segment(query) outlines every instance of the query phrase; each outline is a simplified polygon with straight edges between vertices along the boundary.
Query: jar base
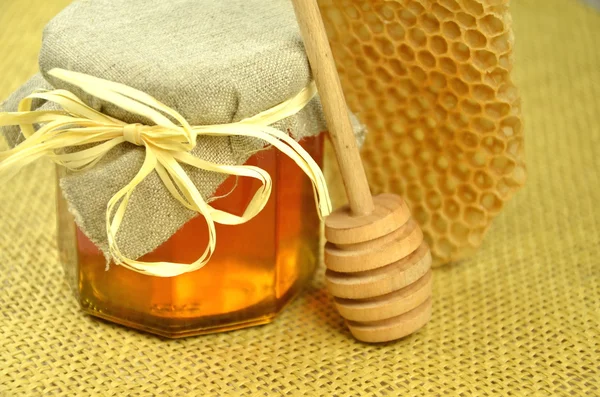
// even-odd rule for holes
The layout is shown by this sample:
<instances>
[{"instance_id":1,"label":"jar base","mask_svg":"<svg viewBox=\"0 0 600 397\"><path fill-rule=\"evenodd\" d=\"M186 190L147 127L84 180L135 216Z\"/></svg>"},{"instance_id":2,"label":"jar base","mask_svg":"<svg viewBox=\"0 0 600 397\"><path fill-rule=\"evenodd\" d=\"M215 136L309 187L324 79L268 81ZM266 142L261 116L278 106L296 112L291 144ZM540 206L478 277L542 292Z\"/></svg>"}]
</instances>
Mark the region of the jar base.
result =
<instances>
[{"instance_id":1,"label":"jar base","mask_svg":"<svg viewBox=\"0 0 600 397\"><path fill-rule=\"evenodd\" d=\"M79 305L83 312L94 317L141 331L172 339L182 338L236 330L270 323L290 304L304 291L307 281L301 279L278 300L275 306L272 301L260 302L252 306L236 312L215 316L186 319L155 316L149 317L147 313L140 313L130 312L128 316L120 316L111 315L112 307L101 308L96 305L100 302L93 302L89 299L80 300ZM251 316L252 313L262 313L256 316ZM312 278L312 273L308 276Z\"/></svg>"}]
</instances>

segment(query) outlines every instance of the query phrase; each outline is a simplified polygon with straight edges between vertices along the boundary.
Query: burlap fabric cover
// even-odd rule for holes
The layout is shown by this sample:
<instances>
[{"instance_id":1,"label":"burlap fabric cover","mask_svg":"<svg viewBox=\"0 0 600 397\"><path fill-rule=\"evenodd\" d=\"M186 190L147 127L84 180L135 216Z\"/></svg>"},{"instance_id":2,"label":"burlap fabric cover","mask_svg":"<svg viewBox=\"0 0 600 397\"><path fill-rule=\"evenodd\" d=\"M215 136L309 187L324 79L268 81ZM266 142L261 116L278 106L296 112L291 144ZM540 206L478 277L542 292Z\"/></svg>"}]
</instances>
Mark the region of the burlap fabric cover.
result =
<instances>
[{"instance_id":1,"label":"burlap fabric cover","mask_svg":"<svg viewBox=\"0 0 600 397\"><path fill-rule=\"evenodd\" d=\"M311 74L290 1L270 0L186 1L132 0L117 2L110 0L76 1L58 15L45 27L39 61L42 77L36 76L6 102L4 109L14 111L21 98L37 88L63 88L71 90L92 107L126 122L152 123L105 102L46 74L56 67L84 73L128 85L151 95L179 112L193 125L205 125L238 121L270 108L297 94L311 81ZM135 176L144 159L144 149L127 143L113 150L92 170L70 174L61 180L61 187L79 226L104 252L108 252L105 219L108 200ZM134 259L156 248L195 214L172 197L156 173L152 173L134 192L116 239L124 255ZM193 154L203 159L221 164L241 164L264 145L262 141L243 137L200 137ZM282 131L290 131L297 140L326 130L319 103L316 98L298 114L276 124ZM204 198L209 198L226 176L185 166ZM18 128L8 128L8 142L13 145L19 141Z\"/></svg>"},{"instance_id":2,"label":"burlap fabric cover","mask_svg":"<svg viewBox=\"0 0 600 397\"><path fill-rule=\"evenodd\" d=\"M39 162L0 190L0 397L65 396L308 396L600 396L600 260L600 167L597 144L600 140L600 46L600 13L573 0L516 0L511 6L517 40L515 78L522 91L529 181L499 215L481 249L472 258L434 271L433 319L422 331L404 340L384 345L364 345L353 340L328 301L321 270L306 292L269 325L233 332L168 341L82 315L63 281L56 251L53 170L50 162ZM3 0L0 6L0 97L6 97L35 72L42 25L66 4L67 0Z\"/></svg>"}]
</instances>

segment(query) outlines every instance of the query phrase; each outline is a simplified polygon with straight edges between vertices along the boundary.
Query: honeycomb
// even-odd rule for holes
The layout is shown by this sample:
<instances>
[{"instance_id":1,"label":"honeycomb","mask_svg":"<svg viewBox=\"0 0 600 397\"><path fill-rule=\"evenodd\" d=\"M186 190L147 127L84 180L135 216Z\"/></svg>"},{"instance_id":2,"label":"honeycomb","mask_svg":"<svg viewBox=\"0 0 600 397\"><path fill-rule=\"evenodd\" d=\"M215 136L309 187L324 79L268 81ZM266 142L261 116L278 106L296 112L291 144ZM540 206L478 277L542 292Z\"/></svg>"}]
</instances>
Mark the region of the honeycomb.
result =
<instances>
[{"instance_id":1,"label":"honeycomb","mask_svg":"<svg viewBox=\"0 0 600 397\"><path fill-rule=\"evenodd\" d=\"M472 252L479 246L493 219L516 190L524 184L526 173L523 154L523 137L519 95L511 80L513 37L507 0L422 0L418 1L320 0L321 9L349 107L367 127L369 132L362 153L370 185L374 194L394 191L407 200L429 243L437 265L459 259ZM339 197L343 188L339 179L332 182L334 195Z\"/></svg>"}]
</instances>

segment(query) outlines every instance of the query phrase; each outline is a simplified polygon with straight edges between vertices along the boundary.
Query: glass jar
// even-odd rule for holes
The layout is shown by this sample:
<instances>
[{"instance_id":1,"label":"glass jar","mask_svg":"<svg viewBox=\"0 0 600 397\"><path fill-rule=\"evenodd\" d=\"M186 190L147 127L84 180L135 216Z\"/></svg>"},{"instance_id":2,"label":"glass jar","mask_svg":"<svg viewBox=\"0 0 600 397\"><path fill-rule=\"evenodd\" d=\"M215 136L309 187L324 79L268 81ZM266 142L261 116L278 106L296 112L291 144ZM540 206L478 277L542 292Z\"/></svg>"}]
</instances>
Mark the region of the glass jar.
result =
<instances>
[{"instance_id":1,"label":"glass jar","mask_svg":"<svg viewBox=\"0 0 600 397\"><path fill-rule=\"evenodd\" d=\"M175 277L165 278L144 275L111 263L107 271L104 255L77 227L62 195L57 188L59 249L67 278L74 288L81 308L88 313L123 325L169 337L180 337L235 329L270 322L310 279L318 259L320 225L310 180L294 162L273 147L256 153L246 163L268 171L273 181L273 190L267 206L252 220L245 224L233 226L217 225L217 248L209 263L199 270ZM152 252L142 257L143 261L166 261L190 263L201 255L208 241L205 219L199 216L188 222L168 240ZM248 178L240 178L232 194L211 203L216 208L241 214L258 187L258 182ZM318 163L322 163L323 134L305 139L300 143ZM237 181L232 177L225 181L216 192L216 196L229 193Z\"/></svg>"}]
</instances>

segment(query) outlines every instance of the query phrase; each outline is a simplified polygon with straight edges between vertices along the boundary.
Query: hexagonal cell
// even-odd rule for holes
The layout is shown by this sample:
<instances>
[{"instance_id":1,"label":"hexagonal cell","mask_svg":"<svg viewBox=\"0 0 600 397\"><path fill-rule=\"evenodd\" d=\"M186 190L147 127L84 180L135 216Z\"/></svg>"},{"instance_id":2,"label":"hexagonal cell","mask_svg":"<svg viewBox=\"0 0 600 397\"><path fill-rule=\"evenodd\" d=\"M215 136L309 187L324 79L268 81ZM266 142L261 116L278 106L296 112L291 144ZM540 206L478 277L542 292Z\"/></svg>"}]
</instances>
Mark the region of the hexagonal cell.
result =
<instances>
[{"instance_id":1,"label":"hexagonal cell","mask_svg":"<svg viewBox=\"0 0 600 397\"><path fill-rule=\"evenodd\" d=\"M421 227L426 227L427 224L429 220L429 212L425 210L422 206L416 206L416 207L412 209L412 214L414 218L418 223ZM411 193L406 192L409 194Z\"/></svg>"},{"instance_id":2,"label":"hexagonal cell","mask_svg":"<svg viewBox=\"0 0 600 397\"><path fill-rule=\"evenodd\" d=\"M407 189L406 195L411 201L416 202L420 202L423 200L424 194L422 188L419 184L410 184Z\"/></svg>"},{"instance_id":3,"label":"hexagonal cell","mask_svg":"<svg viewBox=\"0 0 600 397\"><path fill-rule=\"evenodd\" d=\"M383 92L382 88L378 82L374 79L371 78L367 80L367 88L373 92L379 93Z\"/></svg>"},{"instance_id":4,"label":"hexagonal cell","mask_svg":"<svg viewBox=\"0 0 600 397\"><path fill-rule=\"evenodd\" d=\"M492 68L496 66L498 62L498 60L495 54L489 51L485 50L479 50L474 53L473 60L473 64L481 70L487 70Z\"/></svg>"},{"instance_id":5,"label":"hexagonal cell","mask_svg":"<svg viewBox=\"0 0 600 397\"><path fill-rule=\"evenodd\" d=\"M504 102L512 103L518 100L519 97L517 89L513 85L504 83L498 89L498 99Z\"/></svg>"},{"instance_id":6,"label":"hexagonal cell","mask_svg":"<svg viewBox=\"0 0 600 397\"><path fill-rule=\"evenodd\" d=\"M349 38L344 44L351 54L358 54L362 52L362 45L360 41L355 38Z\"/></svg>"},{"instance_id":7,"label":"hexagonal cell","mask_svg":"<svg viewBox=\"0 0 600 397\"><path fill-rule=\"evenodd\" d=\"M490 49L497 53L505 53L511 50L513 41L512 34L506 33L492 38L490 41Z\"/></svg>"},{"instance_id":8,"label":"hexagonal cell","mask_svg":"<svg viewBox=\"0 0 600 397\"><path fill-rule=\"evenodd\" d=\"M503 199L506 199L510 193L512 189L511 188L510 180L506 178L503 178L496 182L496 187L498 195Z\"/></svg>"},{"instance_id":9,"label":"hexagonal cell","mask_svg":"<svg viewBox=\"0 0 600 397\"><path fill-rule=\"evenodd\" d=\"M459 145L453 142L454 143L447 143L444 147L444 154L448 156L451 160L453 162L461 162L465 161L466 157L465 152L461 149ZM455 129L449 128L450 130L454 130Z\"/></svg>"},{"instance_id":10,"label":"hexagonal cell","mask_svg":"<svg viewBox=\"0 0 600 397\"><path fill-rule=\"evenodd\" d=\"M416 160L421 160L422 166L425 171L422 173L421 180L424 186L429 189L433 189L437 185L438 175L434 171L427 169L430 162L433 157L431 153L427 151L420 151L417 156Z\"/></svg>"},{"instance_id":11,"label":"hexagonal cell","mask_svg":"<svg viewBox=\"0 0 600 397\"><path fill-rule=\"evenodd\" d=\"M425 71L419 66L415 65L410 68L410 73L414 80L419 84L421 84L426 81L427 77L427 75ZM418 109L421 110L423 109Z\"/></svg>"},{"instance_id":12,"label":"hexagonal cell","mask_svg":"<svg viewBox=\"0 0 600 397\"><path fill-rule=\"evenodd\" d=\"M440 125L437 129L438 136L440 137L442 141L449 141L454 140L455 132L444 125Z\"/></svg>"},{"instance_id":13,"label":"hexagonal cell","mask_svg":"<svg viewBox=\"0 0 600 397\"><path fill-rule=\"evenodd\" d=\"M462 64L464 65L460 65L460 69L459 74L467 83L473 83L480 82L482 77L480 72L471 65L469 64Z\"/></svg>"},{"instance_id":14,"label":"hexagonal cell","mask_svg":"<svg viewBox=\"0 0 600 397\"><path fill-rule=\"evenodd\" d=\"M467 13L471 15L478 16L483 14L484 10L483 6L480 1L474 0L463 0L463 8Z\"/></svg>"},{"instance_id":15,"label":"hexagonal cell","mask_svg":"<svg viewBox=\"0 0 600 397\"><path fill-rule=\"evenodd\" d=\"M403 63L396 59L390 59L388 62L391 69L394 73L395 75L400 76L404 76L408 73L408 69L405 67Z\"/></svg>"},{"instance_id":16,"label":"hexagonal cell","mask_svg":"<svg viewBox=\"0 0 600 397\"><path fill-rule=\"evenodd\" d=\"M427 13L423 13L419 19L419 25L427 32L431 34L439 32L440 24L436 17L434 15Z\"/></svg>"},{"instance_id":17,"label":"hexagonal cell","mask_svg":"<svg viewBox=\"0 0 600 397\"><path fill-rule=\"evenodd\" d=\"M526 171L524 166L517 165L514 169L511 175L512 180L514 181L514 185L512 186L517 186L515 187L521 186L525 183L526 179Z\"/></svg>"},{"instance_id":18,"label":"hexagonal cell","mask_svg":"<svg viewBox=\"0 0 600 397\"><path fill-rule=\"evenodd\" d=\"M387 21L393 21L395 18L395 9L399 9L398 4L391 2L385 2L380 4L375 4L375 10L382 20Z\"/></svg>"},{"instance_id":19,"label":"hexagonal cell","mask_svg":"<svg viewBox=\"0 0 600 397\"><path fill-rule=\"evenodd\" d=\"M517 136L510 139L508 140L507 144L507 148L506 150L508 154L514 157L519 157L522 155L523 149L523 139L521 136Z\"/></svg>"},{"instance_id":20,"label":"hexagonal cell","mask_svg":"<svg viewBox=\"0 0 600 397\"><path fill-rule=\"evenodd\" d=\"M440 124L429 114L423 116L420 122L423 125L428 129L431 130ZM427 104L427 109L432 109L435 105L436 100L435 96L430 93L426 91L423 94L423 99Z\"/></svg>"},{"instance_id":21,"label":"hexagonal cell","mask_svg":"<svg viewBox=\"0 0 600 397\"><path fill-rule=\"evenodd\" d=\"M333 29L348 30L348 21L340 11L341 10L332 8L326 11L328 15L325 15L325 18L335 23L326 25L326 29L328 30L328 34L332 34L331 30Z\"/></svg>"},{"instance_id":22,"label":"hexagonal cell","mask_svg":"<svg viewBox=\"0 0 600 397\"><path fill-rule=\"evenodd\" d=\"M481 205L488 211L495 213L499 212L503 205L503 201L496 195L490 192L487 192L481 195L480 201Z\"/></svg>"},{"instance_id":23,"label":"hexagonal cell","mask_svg":"<svg viewBox=\"0 0 600 397\"><path fill-rule=\"evenodd\" d=\"M515 161L506 156L498 155L499 156L494 156L490 163L490 168L499 175L506 175L512 172L515 166Z\"/></svg>"},{"instance_id":24,"label":"hexagonal cell","mask_svg":"<svg viewBox=\"0 0 600 397\"><path fill-rule=\"evenodd\" d=\"M469 232L469 236L468 240L471 245L476 247L480 245L483 239L486 230L485 226L480 228L475 228L470 230Z\"/></svg>"},{"instance_id":25,"label":"hexagonal cell","mask_svg":"<svg viewBox=\"0 0 600 397\"><path fill-rule=\"evenodd\" d=\"M496 15L489 14L478 20L478 25L482 32L488 37L498 35L505 31L504 23Z\"/></svg>"},{"instance_id":26,"label":"hexagonal cell","mask_svg":"<svg viewBox=\"0 0 600 397\"><path fill-rule=\"evenodd\" d=\"M411 27L415 25L417 21L417 17L410 10L406 9L402 9L398 12L399 20L405 27Z\"/></svg>"},{"instance_id":27,"label":"hexagonal cell","mask_svg":"<svg viewBox=\"0 0 600 397\"><path fill-rule=\"evenodd\" d=\"M469 118L465 115L458 109L455 110L455 111L450 114L449 122L452 127L459 130L464 128L468 126L469 122Z\"/></svg>"},{"instance_id":28,"label":"hexagonal cell","mask_svg":"<svg viewBox=\"0 0 600 397\"><path fill-rule=\"evenodd\" d=\"M421 112L418 109L414 108L408 108L405 113L409 120L412 125L418 125L417 122L420 116L421 116Z\"/></svg>"},{"instance_id":29,"label":"hexagonal cell","mask_svg":"<svg viewBox=\"0 0 600 397\"><path fill-rule=\"evenodd\" d=\"M417 113L422 113L426 110L425 106L427 106L426 102L421 100L421 98L417 97L413 97L408 101L408 106L415 109Z\"/></svg>"},{"instance_id":30,"label":"hexagonal cell","mask_svg":"<svg viewBox=\"0 0 600 397\"><path fill-rule=\"evenodd\" d=\"M455 195L455 193L459 184L459 182L455 177L451 176L448 176L440 179L442 179L440 182L439 187L442 192L446 195Z\"/></svg>"},{"instance_id":31,"label":"hexagonal cell","mask_svg":"<svg viewBox=\"0 0 600 397\"><path fill-rule=\"evenodd\" d=\"M366 25L362 23L358 22L352 24L352 28L356 35L361 41L366 42L371 40L371 33Z\"/></svg>"},{"instance_id":32,"label":"hexagonal cell","mask_svg":"<svg viewBox=\"0 0 600 397\"><path fill-rule=\"evenodd\" d=\"M400 24L396 22L392 22L387 24L386 27L388 34L393 40L398 41L403 40L405 36L405 31L404 27Z\"/></svg>"},{"instance_id":33,"label":"hexagonal cell","mask_svg":"<svg viewBox=\"0 0 600 397\"><path fill-rule=\"evenodd\" d=\"M411 132L410 130L410 135L416 143L422 142L425 138L425 134L423 130L420 128L414 128Z\"/></svg>"},{"instance_id":34,"label":"hexagonal cell","mask_svg":"<svg viewBox=\"0 0 600 397\"><path fill-rule=\"evenodd\" d=\"M431 37L429 41L429 47L432 51L433 53L437 55L441 55L445 54L448 50L448 46L446 41L443 37L439 36L435 36Z\"/></svg>"},{"instance_id":35,"label":"hexagonal cell","mask_svg":"<svg viewBox=\"0 0 600 397\"><path fill-rule=\"evenodd\" d=\"M470 28L476 26L476 20L473 16L468 14L464 12L458 12L455 17L459 24L460 25L464 28Z\"/></svg>"},{"instance_id":36,"label":"hexagonal cell","mask_svg":"<svg viewBox=\"0 0 600 397\"><path fill-rule=\"evenodd\" d=\"M481 168L487 165L488 159L489 157L483 149L479 149L469 155L468 158L469 162L473 167L477 168Z\"/></svg>"},{"instance_id":37,"label":"hexagonal cell","mask_svg":"<svg viewBox=\"0 0 600 397\"><path fill-rule=\"evenodd\" d=\"M428 190L425 197L425 202L427 206L431 211L435 211L441 208L442 204L442 198L440 194L436 191L434 190Z\"/></svg>"},{"instance_id":38,"label":"hexagonal cell","mask_svg":"<svg viewBox=\"0 0 600 397\"><path fill-rule=\"evenodd\" d=\"M408 62L414 61L415 57L414 51L406 44L402 44L398 47L397 52L398 54L403 61Z\"/></svg>"},{"instance_id":39,"label":"hexagonal cell","mask_svg":"<svg viewBox=\"0 0 600 397\"><path fill-rule=\"evenodd\" d=\"M487 41L486 37L479 31L474 29L470 29L465 32L465 42L472 48L485 48Z\"/></svg>"},{"instance_id":40,"label":"hexagonal cell","mask_svg":"<svg viewBox=\"0 0 600 397\"><path fill-rule=\"evenodd\" d=\"M477 135L474 133L470 131L466 130L459 132L459 144L463 145L465 148L469 149L473 149L477 148L479 144L479 140Z\"/></svg>"},{"instance_id":41,"label":"hexagonal cell","mask_svg":"<svg viewBox=\"0 0 600 397\"><path fill-rule=\"evenodd\" d=\"M410 1L406 6L406 8L412 11L417 16L423 13L425 9L422 4L420 0L416 0L414 1Z\"/></svg>"},{"instance_id":42,"label":"hexagonal cell","mask_svg":"<svg viewBox=\"0 0 600 397\"><path fill-rule=\"evenodd\" d=\"M461 42L456 42L452 43L451 48L452 55L457 61L464 62L468 61L471 55L470 50L468 46Z\"/></svg>"},{"instance_id":43,"label":"hexagonal cell","mask_svg":"<svg viewBox=\"0 0 600 397\"><path fill-rule=\"evenodd\" d=\"M466 99L462 100L460 105L463 111L464 111L469 114L473 115L480 114L482 109L480 104L477 102L471 99Z\"/></svg>"},{"instance_id":44,"label":"hexagonal cell","mask_svg":"<svg viewBox=\"0 0 600 397\"><path fill-rule=\"evenodd\" d=\"M377 109L378 109L389 115L395 115L397 111L397 107L396 104L391 101L383 99L380 99L377 104Z\"/></svg>"},{"instance_id":45,"label":"hexagonal cell","mask_svg":"<svg viewBox=\"0 0 600 397\"><path fill-rule=\"evenodd\" d=\"M416 149L416 145L409 139L403 139L402 141L395 145L395 152L402 154L400 155L408 156L412 156L414 153Z\"/></svg>"},{"instance_id":46,"label":"hexagonal cell","mask_svg":"<svg viewBox=\"0 0 600 397\"><path fill-rule=\"evenodd\" d=\"M469 166L465 163L463 162L459 162L457 163L453 163L451 166L451 171L452 175L456 177L458 179L463 182L469 182L469 181L471 177L471 170Z\"/></svg>"},{"instance_id":47,"label":"hexagonal cell","mask_svg":"<svg viewBox=\"0 0 600 397\"><path fill-rule=\"evenodd\" d=\"M440 97L440 104L447 110L454 109L457 105L458 101L456 96L452 93L446 92Z\"/></svg>"},{"instance_id":48,"label":"hexagonal cell","mask_svg":"<svg viewBox=\"0 0 600 397\"><path fill-rule=\"evenodd\" d=\"M400 103L404 102L408 97L405 92L401 92L394 86L390 86L387 91L386 97L389 102L396 104L396 107ZM403 119L403 113L398 112L394 118L394 122L389 122L390 125L395 125L401 123Z\"/></svg>"},{"instance_id":49,"label":"hexagonal cell","mask_svg":"<svg viewBox=\"0 0 600 397\"><path fill-rule=\"evenodd\" d=\"M457 201L454 199L451 198L444 200L443 209L443 214L450 219L457 219L462 216L461 215L461 208Z\"/></svg>"},{"instance_id":50,"label":"hexagonal cell","mask_svg":"<svg viewBox=\"0 0 600 397\"><path fill-rule=\"evenodd\" d=\"M431 225L432 227L437 233L444 234L447 232L448 224L446 220L439 214L438 213L434 213L431 219Z\"/></svg>"},{"instance_id":51,"label":"hexagonal cell","mask_svg":"<svg viewBox=\"0 0 600 397\"><path fill-rule=\"evenodd\" d=\"M387 56L391 56L395 54L395 48L391 41L388 39L384 37L379 37L374 39L374 41L377 48L378 48L381 53Z\"/></svg>"},{"instance_id":52,"label":"hexagonal cell","mask_svg":"<svg viewBox=\"0 0 600 397\"><path fill-rule=\"evenodd\" d=\"M426 50L421 50L417 55L417 59L419 63L425 67L430 68L434 68L436 65L436 60L434 56L428 51Z\"/></svg>"},{"instance_id":53,"label":"hexagonal cell","mask_svg":"<svg viewBox=\"0 0 600 397\"><path fill-rule=\"evenodd\" d=\"M434 168L440 173L444 173L448 171L450 164L448 158L442 155L439 155L435 160L433 164L434 164Z\"/></svg>"},{"instance_id":54,"label":"hexagonal cell","mask_svg":"<svg viewBox=\"0 0 600 397\"><path fill-rule=\"evenodd\" d=\"M483 148L492 154L497 155L503 153L506 149L506 145L504 141L496 136L492 135L488 135L482 139L481 143Z\"/></svg>"},{"instance_id":55,"label":"hexagonal cell","mask_svg":"<svg viewBox=\"0 0 600 397\"><path fill-rule=\"evenodd\" d=\"M498 102L494 103L490 103L485 105L485 113L494 119L499 119L508 115L510 112L511 106L507 103Z\"/></svg>"},{"instance_id":56,"label":"hexagonal cell","mask_svg":"<svg viewBox=\"0 0 600 397\"><path fill-rule=\"evenodd\" d=\"M378 80L383 83L389 83L393 81L393 78L391 74L385 69L381 67L377 67L375 70L375 75Z\"/></svg>"},{"instance_id":57,"label":"hexagonal cell","mask_svg":"<svg viewBox=\"0 0 600 397\"><path fill-rule=\"evenodd\" d=\"M372 72L372 65L364 58L357 58L356 61L356 65L358 69L366 75L370 75Z\"/></svg>"},{"instance_id":58,"label":"hexagonal cell","mask_svg":"<svg viewBox=\"0 0 600 397\"><path fill-rule=\"evenodd\" d=\"M464 96L468 94L469 92L469 86L463 82L463 81L458 78L452 78L450 82L450 86L456 95L460 96Z\"/></svg>"},{"instance_id":59,"label":"hexagonal cell","mask_svg":"<svg viewBox=\"0 0 600 397\"><path fill-rule=\"evenodd\" d=\"M487 118L483 117L477 117L473 118L471 123L473 130L480 134L488 133L494 131L496 128L495 123L491 120Z\"/></svg>"},{"instance_id":60,"label":"hexagonal cell","mask_svg":"<svg viewBox=\"0 0 600 397\"><path fill-rule=\"evenodd\" d=\"M442 71L448 74L456 74L457 70L457 68L456 64L451 58L446 57L442 58L441 58L439 62L440 68Z\"/></svg>"},{"instance_id":61,"label":"hexagonal cell","mask_svg":"<svg viewBox=\"0 0 600 397\"><path fill-rule=\"evenodd\" d=\"M475 98L476 99L483 102L492 100L495 98L495 94L494 90L490 87L485 85L479 84L473 86L473 90L472 91Z\"/></svg>"},{"instance_id":62,"label":"hexagonal cell","mask_svg":"<svg viewBox=\"0 0 600 397\"><path fill-rule=\"evenodd\" d=\"M413 28L409 31L408 38L411 44L416 47L425 47L427 42L427 37L423 30L417 27L416 27L414 28Z\"/></svg>"},{"instance_id":63,"label":"hexagonal cell","mask_svg":"<svg viewBox=\"0 0 600 397\"><path fill-rule=\"evenodd\" d=\"M500 123L500 128L504 135L508 137L513 136L518 133L522 130L522 125L521 121L518 117L514 116L510 116L503 119Z\"/></svg>"},{"instance_id":64,"label":"hexagonal cell","mask_svg":"<svg viewBox=\"0 0 600 397\"><path fill-rule=\"evenodd\" d=\"M472 186L466 184L462 184L458 189L458 196L460 200L464 203L473 203L477 200L478 196L477 192L476 191Z\"/></svg>"},{"instance_id":65,"label":"hexagonal cell","mask_svg":"<svg viewBox=\"0 0 600 397\"><path fill-rule=\"evenodd\" d=\"M461 37L461 32L460 28L456 22L452 21L447 21L443 23L442 28L442 34L447 38L451 40L455 40Z\"/></svg>"},{"instance_id":66,"label":"hexagonal cell","mask_svg":"<svg viewBox=\"0 0 600 397\"><path fill-rule=\"evenodd\" d=\"M386 185L387 183L387 179L383 173L384 172L377 172L370 175L371 179L370 177L372 183L375 183L379 185Z\"/></svg>"},{"instance_id":67,"label":"hexagonal cell","mask_svg":"<svg viewBox=\"0 0 600 397\"><path fill-rule=\"evenodd\" d=\"M434 108L434 118L440 122L444 122L447 120L448 116L448 112L440 105L436 105Z\"/></svg>"},{"instance_id":68,"label":"hexagonal cell","mask_svg":"<svg viewBox=\"0 0 600 397\"><path fill-rule=\"evenodd\" d=\"M480 189L485 190L492 189L495 183L495 179L491 176L486 171L482 170L477 170L474 174L473 180L475 185L476 186Z\"/></svg>"},{"instance_id":69,"label":"hexagonal cell","mask_svg":"<svg viewBox=\"0 0 600 397\"><path fill-rule=\"evenodd\" d=\"M368 45L364 45L363 47L363 51L365 55L368 59L374 63L378 63L380 59L380 56L377 51L373 46Z\"/></svg>"},{"instance_id":70,"label":"hexagonal cell","mask_svg":"<svg viewBox=\"0 0 600 397\"><path fill-rule=\"evenodd\" d=\"M419 170L416 166L416 165L411 163L407 163L400 169L400 173L402 176L402 178L405 178L409 180L417 180L419 175Z\"/></svg>"},{"instance_id":71,"label":"hexagonal cell","mask_svg":"<svg viewBox=\"0 0 600 397\"><path fill-rule=\"evenodd\" d=\"M361 14L355 5L349 4L347 4L347 6L342 8L342 12L351 19L357 20L361 18Z\"/></svg>"},{"instance_id":72,"label":"hexagonal cell","mask_svg":"<svg viewBox=\"0 0 600 397\"><path fill-rule=\"evenodd\" d=\"M403 93L407 95L412 95L417 89L416 85L410 80L406 78L400 81L397 86L398 90Z\"/></svg>"},{"instance_id":73,"label":"hexagonal cell","mask_svg":"<svg viewBox=\"0 0 600 397\"><path fill-rule=\"evenodd\" d=\"M464 241L468 238L469 232L469 228L463 224L458 222L453 222L450 227L450 233L451 231L450 237L454 240L458 242L462 242Z\"/></svg>"},{"instance_id":74,"label":"hexagonal cell","mask_svg":"<svg viewBox=\"0 0 600 397\"><path fill-rule=\"evenodd\" d=\"M460 9L460 7L458 3L454 0L439 0L439 4L451 11L459 11Z\"/></svg>"},{"instance_id":75,"label":"hexagonal cell","mask_svg":"<svg viewBox=\"0 0 600 397\"><path fill-rule=\"evenodd\" d=\"M439 92L445 88L447 83L446 79L444 75L438 72L431 72L429 76L429 79L431 86L429 86L435 90L435 92Z\"/></svg>"},{"instance_id":76,"label":"hexagonal cell","mask_svg":"<svg viewBox=\"0 0 600 397\"><path fill-rule=\"evenodd\" d=\"M379 34L383 32L384 30L384 24L379 18L377 14L373 13L366 13L365 16L365 20L368 26L370 31L375 34Z\"/></svg>"},{"instance_id":77,"label":"hexagonal cell","mask_svg":"<svg viewBox=\"0 0 600 397\"><path fill-rule=\"evenodd\" d=\"M478 227L485 225L486 221L486 213L479 207L473 206L469 206L465 208L463 218L465 223L471 227Z\"/></svg>"},{"instance_id":78,"label":"hexagonal cell","mask_svg":"<svg viewBox=\"0 0 600 397\"><path fill-rule=\"evenodd\" d=\"M453 13L442 5L436 3L432 5L432 12L435 17L440 21L442 21L448 18L452 17Z\"/></svg>"}]
</instances>

